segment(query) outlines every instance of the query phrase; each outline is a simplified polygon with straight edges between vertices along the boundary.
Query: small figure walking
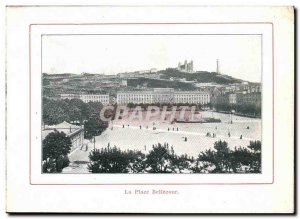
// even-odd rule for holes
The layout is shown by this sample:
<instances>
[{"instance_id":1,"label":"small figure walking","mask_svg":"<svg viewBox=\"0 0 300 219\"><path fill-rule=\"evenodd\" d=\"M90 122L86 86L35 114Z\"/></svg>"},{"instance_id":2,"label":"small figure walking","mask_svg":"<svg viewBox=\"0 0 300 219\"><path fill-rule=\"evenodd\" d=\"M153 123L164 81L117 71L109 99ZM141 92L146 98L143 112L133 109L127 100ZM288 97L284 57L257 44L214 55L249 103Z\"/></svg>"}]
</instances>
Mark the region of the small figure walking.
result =
<instances>
[{"instance_id":1,"label":"small figure walking","mask_svg":"<svg viewBox=\"0 0 300 219\"><path fill-rule=\"evenodd\" d=\"M124 129L124 125L123 123L123 127Z\"/></svg>"},{"instance_id":2,"label":"small figure walking","mask_svg":"<svg viewBox=\"0 0 300 219\"><path fill-rule=\"evenodd\" d=\"M228 137L231 137L231 135L229 131L228 133Z\"/></svg>"},{"instance_id":3,"label":"small figure walking","mask_svg":"<svg viewBox=\"0 0 300 219\"><path fill-rule=\"evenodd\" d=\"M187 142L187 137L185 137L185 142Z\"/></svg>"},{"instance_id":4,"label":"small figure walking","mask_svg":"<svg viewBox=\"0 0 300 219\"><path fill-rule=\"evenodd\" d=\"M169 131L170 131L169 127L168 130Z\"/></svg>"},{"instance_id":5,"label":"small figure walking","mask_svg":"<svg viewBox=\"0 0 300 219\"><path fill-rule=\"evenodd\" d=\"M241 134L240 137L241 140L243 138Z\"/></svg>"},{"instance_id":6,"label":"small figure walking","mask_svg":"<svg viewBox=\"0 0 300 219\"><path fill-rule=\"evenodd\" d=\"M142 128L140 124L140 130Z\"/></svg>"},{"instance_id":7,"label":"small figure walking","mask_svg":"<svg viewBox=\"0 0 300 219\"><path fill-rule=\"evenodd\" d=\"M177 132L179 130L177 126Z\"/></svg>"}]
</instances>

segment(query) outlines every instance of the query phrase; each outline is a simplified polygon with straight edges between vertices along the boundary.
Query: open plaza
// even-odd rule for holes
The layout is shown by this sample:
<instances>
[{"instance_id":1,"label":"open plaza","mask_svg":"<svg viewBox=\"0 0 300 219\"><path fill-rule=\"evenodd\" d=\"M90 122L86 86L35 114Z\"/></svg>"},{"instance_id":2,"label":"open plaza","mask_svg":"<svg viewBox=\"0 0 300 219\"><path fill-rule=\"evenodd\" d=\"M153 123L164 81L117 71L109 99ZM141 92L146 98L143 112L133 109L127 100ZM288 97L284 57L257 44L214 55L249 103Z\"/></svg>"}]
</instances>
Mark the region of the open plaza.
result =
<instances>
[{"instance_id":1,"label":"open plaza","mask_svg":"<svg viewBox=\"0 0 300 219\"><path fill-rule=\"evenodd\" d=\"M231 149L239 146L244 147L248 146L250 141L261 140L261 119L244 117L228 114L205 111L200 113L203 118L207 117L211 117L222 120L220 123L176 123L168 121L153 120L146 123L141 124L138 119L134 120L128 120L124 119L111 122L108 128L99 136L94 137L96 142L92 141L82 147L77 149L69 154L70 166L64 169L62 173L88 173L87 167L89 160L88 156L91 150L95 148L103 148L108 146L112 147L115 146L123 150L139 150L146 153L152 149L152 145L159 143L167 143L174 148L175 153L179 155L184 154L197 158L199 153L208 149L213 149L214 143L219 140L226 141Z\"/></svg>"}]
</instances>

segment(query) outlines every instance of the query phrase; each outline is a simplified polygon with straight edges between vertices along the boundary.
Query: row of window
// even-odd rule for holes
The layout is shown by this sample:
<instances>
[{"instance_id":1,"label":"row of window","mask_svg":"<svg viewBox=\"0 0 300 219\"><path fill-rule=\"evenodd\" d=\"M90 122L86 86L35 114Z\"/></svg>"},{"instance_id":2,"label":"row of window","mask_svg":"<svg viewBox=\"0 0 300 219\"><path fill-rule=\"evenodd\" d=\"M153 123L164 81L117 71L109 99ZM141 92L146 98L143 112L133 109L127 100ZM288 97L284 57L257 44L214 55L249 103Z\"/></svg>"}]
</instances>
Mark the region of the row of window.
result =
<instances>
[{"instance_id":1,"label":"row of window","mask_svg":"<svg viewBox=\"0 0 300 219\"><path fill-rule=\"evenodd\" d=\"M84 100L82 101L86 103L91 102L99 102L107 104L110 102L107 100Z\"/></svg>"},{"instance_id":2,"label":"row of window","mask_svg":"<svg viewBox=\"0 0 300 219\"><path fill-rule=\"evenodd\" d=\"M155 97L153 98L158 97L173 97L170 95L159 95L145 94L147 95L139 94L119 94L118 93L117 98L126 98L137 97L146 98ZM191 95L187 94L183 94L185 95L174 95L175 98L195 97L194 98L204 97L208 98L210 96L208 95L203 95L189 94Z\"/></svg>"},{"instance_id":3,"label":"row of window","mask_svg":"<svg viewBox=\"0 0 300 219\"><path fill-rule=\"evenodd\" d=\"M108 95L102 96L95 95L91 95L89 96L79 96L82 98L102 98L107 99L110 97Z\"/></svg>"},{"instance_id":4,"label":"row of window","mask_svg":"<svg viewBox=\"0 0 300 219\"><path fill-rule=\"evenodd\" d=\"M76 98L74 97L87 98L103 98L108 99L109 97L109 95L83 95L67 94L61 94L62 99L63 98L69 97Z\"/></svg>"}]
</instances>

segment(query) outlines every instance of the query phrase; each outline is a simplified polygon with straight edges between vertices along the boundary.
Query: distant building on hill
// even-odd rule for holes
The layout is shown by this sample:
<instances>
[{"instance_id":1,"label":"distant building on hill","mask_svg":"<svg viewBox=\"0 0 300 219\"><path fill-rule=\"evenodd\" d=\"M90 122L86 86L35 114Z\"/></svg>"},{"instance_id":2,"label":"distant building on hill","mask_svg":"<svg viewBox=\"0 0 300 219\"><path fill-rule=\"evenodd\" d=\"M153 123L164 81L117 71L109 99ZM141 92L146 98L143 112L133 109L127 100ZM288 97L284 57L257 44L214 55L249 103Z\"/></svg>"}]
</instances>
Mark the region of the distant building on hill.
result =
<instances>
[{"instance_id":1,"label":"distant building on hill","mask_svg":"<svg viewBox=\"0 0 300 219\"><path fill-rule=\"evenodd\" d=\"M188 63L186 59L184 63L185 64L181 64L179 61L178 66L178 68L177 69L182 72L191 73L193 73L194 72L193 67L193 60L192 60L189 62Z\"/></svg>"},{"instance_id":2,"label":"distant building on hill","mask_svg":"<svg viewBox=\"0 0 300 219\"><path fill-rule=\"evenodd\" d=\"M121 80L120 82L120 86L123 87L127 87L128 83L127 84L127 80Z\"/></svg>"}]
</instances>

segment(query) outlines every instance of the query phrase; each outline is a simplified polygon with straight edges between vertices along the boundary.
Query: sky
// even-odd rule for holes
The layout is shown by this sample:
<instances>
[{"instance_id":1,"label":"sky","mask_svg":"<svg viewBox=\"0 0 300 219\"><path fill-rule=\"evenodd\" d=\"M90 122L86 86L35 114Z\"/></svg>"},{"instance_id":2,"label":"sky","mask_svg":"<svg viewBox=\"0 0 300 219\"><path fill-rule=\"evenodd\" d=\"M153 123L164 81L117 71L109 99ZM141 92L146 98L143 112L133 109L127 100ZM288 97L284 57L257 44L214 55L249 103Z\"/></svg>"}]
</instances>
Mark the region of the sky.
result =
<instances>
[{"instance_id":1,"label":"sky","mask_svg":"<svg viewBox=\"0 0 300 219\"><path fill-rule=\"evenodd\" d=\"M64 73L72 73L79 74L83 72L91 73L106 74L110 75L125 72L129 72L154 68L161 70L170 67L177 67L179 61L182 63L186 60L194 60L194 70L199 71L216 71L216 60L219 59L219 68L220 72L234 77L254 82L261 82L261 35L44 35L42 41L42 69L43 73L53 74Z\"/></svg>"}]
</instances>

